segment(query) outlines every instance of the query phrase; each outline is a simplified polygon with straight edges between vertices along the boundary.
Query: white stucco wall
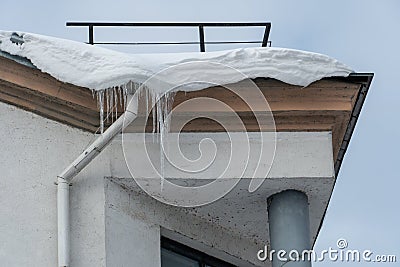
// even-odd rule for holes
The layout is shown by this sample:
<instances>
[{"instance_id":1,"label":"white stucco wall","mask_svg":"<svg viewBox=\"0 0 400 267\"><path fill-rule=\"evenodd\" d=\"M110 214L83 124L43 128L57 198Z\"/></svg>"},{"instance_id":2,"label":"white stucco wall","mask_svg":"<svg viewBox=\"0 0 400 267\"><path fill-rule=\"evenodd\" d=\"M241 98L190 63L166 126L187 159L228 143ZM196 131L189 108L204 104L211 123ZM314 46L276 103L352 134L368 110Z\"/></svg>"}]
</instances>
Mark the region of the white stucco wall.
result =
<instances>
[{"instance_id":1,"label":"white stucco wall","mask_svg":"<svg viewBox=\"0 0 400 267\"><path fill-rule=\"evenodd\" d=\"M106 230L106 238L107 266L113 266L126 267L135 266L160 267L161 263L160 248L160 225L149 221L145 214L151 210L145 207L135 208L136 199L122 188L109 180L106 180L106 210L105 214Z\"/></svg>"},{"instance_id":2,"label":"white stucco wall","mask_svg":"<svg viewBox=\"0 0 400 267\"><path fill-rule=\"evenodd\" d=\"M6 104L0 102L0 139L2 143L0 157L0 266L57 266L56 188L55 183L56 177L87 145L92 140L93 135L41 117ZM101 157L91 166L86 169L78 176L71 192L71 211L72 229L71 238L72 266L104 266L105 258L104 233L104 193L103 176L109 166Z\"/></svg>"},{"instance_id":3,"label":"white stucco wall","mask_svg":"<svg viewBox=\"0 0 400 267\"><path fill-rule=\"evenodd\" d=\"M271 177L255 195L246 194L247 185L239 184L238 188L216 205L206 206L196 210L172 207L158 202L146 195L134 185L124 161L121 146L121 139L117 139L74 179L70 197L71 219L71 266L133 266L160 267L160 235L164 235L241 266L251 265L268 266L268 263L258 263L255 252L267 241L266 197L284 188L297 188L310 194L312 225L315 230L328 199L320 199L320 194L328 197L333 185L333 169L329 133L319 133L309 140L310 135L296 135L284 134L279 138L280 148L277 152L278 161L271 171ZM47 119L0 102L0 137L2 141L0 160L0 266L57 266L56 188L54 184L57 175L77 157L94 139L93 135ZM300 155L298 161L300 168L294 168L291 164ZM235 221L232 216L238 216L239 220Z\"/></svg>"}]
</instances>

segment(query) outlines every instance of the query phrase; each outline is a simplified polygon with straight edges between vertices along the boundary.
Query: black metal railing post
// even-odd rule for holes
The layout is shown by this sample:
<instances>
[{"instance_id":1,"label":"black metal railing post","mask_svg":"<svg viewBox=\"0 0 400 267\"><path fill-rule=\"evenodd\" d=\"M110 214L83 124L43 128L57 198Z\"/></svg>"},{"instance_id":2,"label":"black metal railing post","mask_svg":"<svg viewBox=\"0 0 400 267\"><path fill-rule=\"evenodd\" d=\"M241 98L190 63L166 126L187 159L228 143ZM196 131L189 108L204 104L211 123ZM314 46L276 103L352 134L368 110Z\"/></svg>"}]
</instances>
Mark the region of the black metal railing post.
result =
<instances>
[{"instance_id":1,"label":"black metal railing post","mask_svg":"<svg viewBox=\"0 0 400 267\"><path fill-rule=\"evenodd\" d=\"M204 32L204 26L200 25L199 27L199 31L200 47L200 52L205 52L205 47Z\"/></svg>"},{"instance_id":2,"label":"black metal railing post","mask_svg":"<svg viewBox=\"0 0 400 267\"><path fill-rule=\"evenodd\" d=\"M89 25L89 33L88 31L89 35L89 41L88 43L92 45L94 45L94 36L93 25Z\"/></svg>"},{"instance_id":3,"label":"black metal railing post","mask_svg":"<svg viewBox=\"0 0 400 267\"><path fill-rule=\"evenodd\" d=\"M271 28L271 24L267 24L269 25L266 25L265 29L262 43L262 47L266 47L268 43L269 36Z\"/></svg>"}]
</instances>

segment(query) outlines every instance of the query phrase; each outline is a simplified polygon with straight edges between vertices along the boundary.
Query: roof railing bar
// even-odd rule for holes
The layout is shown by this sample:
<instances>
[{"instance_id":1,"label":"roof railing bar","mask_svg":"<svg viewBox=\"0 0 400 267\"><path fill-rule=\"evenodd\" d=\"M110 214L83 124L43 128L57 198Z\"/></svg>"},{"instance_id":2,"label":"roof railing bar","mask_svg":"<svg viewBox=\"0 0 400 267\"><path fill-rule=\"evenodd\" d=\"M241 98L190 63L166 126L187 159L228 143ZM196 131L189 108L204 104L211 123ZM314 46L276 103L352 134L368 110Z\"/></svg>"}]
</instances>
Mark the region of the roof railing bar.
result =
<instances>
[{"instance_id":1,"label":"roof railing bar","mask_svg":"<svg viewBox=\"0 0 400 267\"><path fill-rule=\"evenodd\" d=\"M271 41L268 41L271 27L271 22L252 22L244 23L240 22L226 23L183 23L179 22L171 23L147 22L138 23L134 22L67 22L65 26L83 26L88 27L88 44L94 45L95 44L116 44L114 45L125 44L137 45L146 44L200 44L200 52L205 52L205 44L222 44L245 43L262 43L261 47L266 47L269 43L271 46ZM125 42L94 42L94 26L99 27L198 27L199 31L199 42L161 42L157 43L147 42L131 42L133 43ZM262 41L249 41L245 42L239 41L215 42L205 42L204 31L204 27L252 27L254 26L264 26L265 29Z\"/></svg>"},{"instance_id":2,"label":"roof railing bar","mask_svg":"<svg viewBox=\"0 0 400 267\"><path fill-rule=\"evenodd\" d=\"M168 22L164 22L166 23L160 22L66 22L66 26L85 26L108 27L176 27L197 27L201 26L206 27L239 27L262 26L269 26L272 24L269 22L248 22L244 23L240 22L225 23L221 22L211 23L202 23Z\"/></svg>"},{"instance_id":3,"label":"roof railing bar","mask_svg":"<svg viewBox=\"0 0 400 267\"><path fill-rule=\"evenodd\" d=\"M201 43L199 42L94 42L94 44L109 45L198 45ZM245 43L252 44L260 44L263 42L261 41L205 41L204 44L247 44ZM271 41L268 41L268 45L271 45Z\"/></svg>"}]
</instances>

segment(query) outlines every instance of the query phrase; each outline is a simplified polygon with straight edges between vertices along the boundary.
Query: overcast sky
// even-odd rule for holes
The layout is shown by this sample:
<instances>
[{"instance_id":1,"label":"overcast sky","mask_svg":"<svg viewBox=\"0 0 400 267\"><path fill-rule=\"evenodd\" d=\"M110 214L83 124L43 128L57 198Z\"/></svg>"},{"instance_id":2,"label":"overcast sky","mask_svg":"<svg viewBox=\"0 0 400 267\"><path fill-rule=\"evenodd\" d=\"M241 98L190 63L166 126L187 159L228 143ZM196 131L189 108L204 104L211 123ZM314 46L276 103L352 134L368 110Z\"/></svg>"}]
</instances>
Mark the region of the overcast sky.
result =
<instances>
[{"instance_id":1,"label":"overcast sky","mask_svg":"<svg viewBox=\"0 0 400 267\"><path fill-rule=\"evenodd\" d=\"M177 21L194 22L229 22L272 21L272 29L270 37L273 46L300 49L327 54L354 68L358 72L375 72L375 77L347 152L322 229L318 238L316 249L320 250L330 247L335 247L337 238L346 238L351 249L369 249L378 254L396 254L399 263L400 259L400 192L400 175L397 169L400 165L400 139L399 112L400 89L396 81L400 74L400 1L368 1L364 0L352 1L347 0L325 1L253 1L213 0L191 1L187 0L106 1L102 0L80 1L75 0L63 1L1 0L0 29L26 31L81 41L87 41L87 30L83 28L65 28L65 21L98 21L173 22ZM157 30L119 30L97 31L95 38L99 41L193 41L198 39L198 33L192 29L163 31ZM261 38L263 29L237 29L233 30L206 30L206 40L225 40L229 39L256 40ZM144 47L120 47L116 49L138 53L189 51L198 51L198 46L146 46ZM329 263L315 263L314 266L362 266L359 264ZM226 45L224 46L208 46L207 51L234 48L238 46ZM396 264L375 264L371 263L367 266L395 266Z\"/></svg>"}]
</instances>

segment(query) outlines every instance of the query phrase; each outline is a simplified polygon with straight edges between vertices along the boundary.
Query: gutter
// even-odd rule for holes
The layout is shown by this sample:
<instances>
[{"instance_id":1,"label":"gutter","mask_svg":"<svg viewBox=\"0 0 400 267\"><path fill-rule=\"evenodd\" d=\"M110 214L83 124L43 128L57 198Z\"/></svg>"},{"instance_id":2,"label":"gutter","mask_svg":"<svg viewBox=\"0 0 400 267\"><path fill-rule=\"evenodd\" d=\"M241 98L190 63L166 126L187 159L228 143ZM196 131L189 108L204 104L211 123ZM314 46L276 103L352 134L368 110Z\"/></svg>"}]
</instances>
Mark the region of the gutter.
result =
<instances>
[{"instance_id":1,"label":"gutter","mask_svg":"<svg viewBox=\"0 0 400 267\"><path fill-rule=\"evenodd\" d=\"M351 138L353 133L363 105L374 76L374 73L351 73L346 80L348 82L352 82L361 84L361 87L358 93L356 101L352 111L351 116L344 135L336 160L334 167L335 171L335 176L337 179L343 159L348 147Z\"/></svg>"},{"instance_id":2,"label":"gutter","mask_svg":"<svg viewBox=\"0 0 400 267\"><path fill-rule=\"evenodd\" d=\"M108 146L115 136L122 132L128 125L136 119L138 110L138 103L132 95L129 95L127 108L123 114L102 134L71 163L62 173L57 176L57 209L58 231L58 266L63 267L70 266L70 238L69 205L69 188L74 177L94 159L100 154L102 150Z\"/></svg>"},{"instance_id":3,"label":"gutter","mask_svg":"<svg viewBox=\"0 0 400 267\"><path fill-rule=\"evenodd\" d=\"M345 154L347 150L357 122L359 117L369 89L371 85L374 73L352 73L347 77L336 77L335 79L343 80L347 82L351 82L360 84L361 86L356 99L343 139L336 159L334 165L334 172L335 176L334 183L332 189L333 190L335 186ZM323 224L327 212L328 206L327 206L323 215L319 226L317 232L316 237L312 246L313 249L315 245ZM332 191L328 200L328 205L332 197Z\"/></svg>"}]
</instances>

